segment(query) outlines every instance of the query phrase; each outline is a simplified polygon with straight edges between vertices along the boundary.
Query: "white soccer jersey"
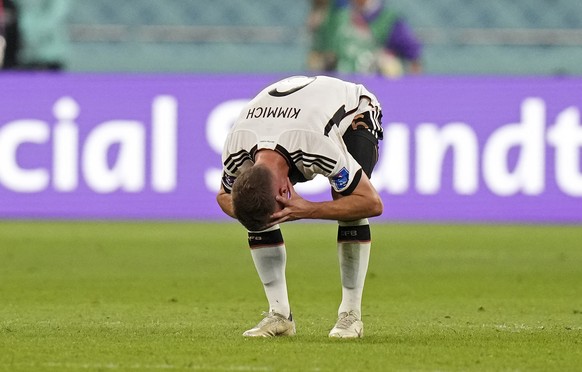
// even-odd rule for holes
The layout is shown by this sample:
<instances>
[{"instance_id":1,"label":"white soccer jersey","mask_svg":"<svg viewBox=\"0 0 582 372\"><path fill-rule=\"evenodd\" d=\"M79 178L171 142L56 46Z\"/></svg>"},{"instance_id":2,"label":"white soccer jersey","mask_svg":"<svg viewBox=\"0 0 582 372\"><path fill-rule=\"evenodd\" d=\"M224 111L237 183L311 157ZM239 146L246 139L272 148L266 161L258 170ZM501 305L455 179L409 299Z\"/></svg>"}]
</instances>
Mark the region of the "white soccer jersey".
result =
<instances>
[{"instance_id":1,"label":"white soccer jersey","mask_svg":"<svg viewBox=\"0 0 582 372\"><path fill-rule=\"evenodd\" d=\"M290 167L289 177L293 183L310 180L319 174L328 178L334 190L343 194L351 193L359 181L362 171L360 166L347 151L342 136L350 125L356 115L368 111L375 127L371 131L376 135L382 131L379 121L381 113L380 106L375 96L363 86L324 76L310 77L298 76L282 80L267 87L245 106L227 137L222 155L223 167L222 183L226 192L230 193L234 181L244 168L251 165L258 150L269 149L277 151L285 157Z\"/></svg>"}]
</instances>

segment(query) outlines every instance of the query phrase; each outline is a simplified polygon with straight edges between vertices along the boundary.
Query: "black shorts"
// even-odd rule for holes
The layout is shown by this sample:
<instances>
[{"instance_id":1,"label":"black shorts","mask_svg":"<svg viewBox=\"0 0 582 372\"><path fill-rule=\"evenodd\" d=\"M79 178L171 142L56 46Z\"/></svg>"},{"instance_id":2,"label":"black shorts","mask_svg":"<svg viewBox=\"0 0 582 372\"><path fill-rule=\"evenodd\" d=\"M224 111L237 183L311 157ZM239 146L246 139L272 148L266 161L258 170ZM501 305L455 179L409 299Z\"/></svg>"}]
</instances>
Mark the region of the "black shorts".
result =
<instances>
[{"instance_id":1,"label":"black shorts","mask_svg":"<svg viewBox=\"0 0 582 372\"><path fill-rule=\"evenodd\" d=\"M370 112L365 112L355 117L351 125L343 135L343 140L349 152L360 165L369 179L378 160L378 152L379 142L382 138L382 131L376 130L377 126L373 125L372 120L370 116Z\"/></svg>"}]
</instances>

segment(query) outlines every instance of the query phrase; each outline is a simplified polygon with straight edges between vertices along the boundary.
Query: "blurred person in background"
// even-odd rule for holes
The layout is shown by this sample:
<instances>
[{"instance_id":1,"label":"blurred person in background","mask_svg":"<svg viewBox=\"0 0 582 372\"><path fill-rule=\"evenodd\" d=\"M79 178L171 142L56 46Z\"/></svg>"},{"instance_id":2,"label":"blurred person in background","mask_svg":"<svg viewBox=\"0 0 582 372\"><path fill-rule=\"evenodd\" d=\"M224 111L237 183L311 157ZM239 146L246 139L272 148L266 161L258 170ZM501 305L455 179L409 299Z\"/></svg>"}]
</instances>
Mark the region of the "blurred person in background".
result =
<instances>
[{"instance_id":1,"label":"blurred person in background","mask_svg":"<svg viewBox=\"0 0 582 372\"><path fill-rule=\"evenodd\" d=\"M0 67L3 69L12 69L18 66L18 54L20 46L20 40L18 20L18 10L12 0L0 0Z\"/></svg>"},{"instance_id":2,"label":"blurred person in background","mask_svg":"<svg viewBox=\"0 0 582 372\"><path fill-rule=\"evenodd\" d=\"M57 71L66 68L67 56L69 52L68 37L68 31L66 21L71 5L70 0L15 0L19 10L19 20L22 43L19 60L21 69L40 70L52 70Z\"/></svg>"},{"instance_id":3,"label":"blurred person in background","mask_svg":"<svg viewBox=\"0 0 582 372\"><path fill-rule=\"evenodd\" d=\"M421 57L422 49L421 43L405 19L382 0L313 0L312 7L307 26L312 36L312 44L308 62L309 68L316 71L335 71L347 73L379 74L385 76L399 76L406 73L415 74L421 73L422 69Z\"/></svg>"}]
</instances>

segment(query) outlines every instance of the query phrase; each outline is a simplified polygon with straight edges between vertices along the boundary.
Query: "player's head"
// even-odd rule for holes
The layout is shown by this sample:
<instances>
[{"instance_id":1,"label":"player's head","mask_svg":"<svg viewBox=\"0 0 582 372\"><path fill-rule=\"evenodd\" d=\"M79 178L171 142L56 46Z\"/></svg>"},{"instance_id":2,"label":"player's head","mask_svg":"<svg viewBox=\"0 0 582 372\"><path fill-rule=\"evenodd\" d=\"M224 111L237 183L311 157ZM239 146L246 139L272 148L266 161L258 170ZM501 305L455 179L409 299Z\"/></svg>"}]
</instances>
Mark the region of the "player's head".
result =
<instances>
[{"instance_id":1,"label":"player's head","mask_svg":"<svg viewBox=\"0 0 582 372\"><path fill-rule=\"evenodd\" d=\"M235 181L232 188L232 197L235 216L249 231L259 231L265 229L270 220L270 216L277 210L277 203L275 199L275 192L272 172L264 165L257 164L244 171Z\"/></svg>"}]
</instances>

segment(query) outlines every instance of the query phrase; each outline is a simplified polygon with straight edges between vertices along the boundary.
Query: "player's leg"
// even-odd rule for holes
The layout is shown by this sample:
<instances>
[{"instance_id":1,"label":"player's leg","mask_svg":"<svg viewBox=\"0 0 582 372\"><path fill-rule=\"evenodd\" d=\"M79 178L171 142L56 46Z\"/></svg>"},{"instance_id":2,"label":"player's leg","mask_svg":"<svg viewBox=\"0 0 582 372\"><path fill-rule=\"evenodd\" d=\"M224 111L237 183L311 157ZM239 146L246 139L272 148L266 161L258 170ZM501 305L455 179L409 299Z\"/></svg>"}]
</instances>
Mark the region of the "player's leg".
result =
<instances>
[{"instance_id":1,"label":"player's leg","mask_svg":"<svg viewBox=\"0 0 582 372\"><path fill-rule=\"evenodd\" d=\"M269 311L265 318L255 327L244 332L242 336L249 337L267 337L283 335L291 335L295 334L295 325L291 313L288 297L285 272L286 262L286 252L283 238L279 226L278 225L261 232L249 232L248 234L251 253L257 272L262 282L269 305Z\"/></svg>"},{"instance_id":2,"label":"player's leg","mask_svg":"<svg viewBox=\"0 0 582 372\"><path fill-rule=\"evenodd\" d=\"M363 324L361 320L361 306L365 280L370 256L371 238L370 228L368 219L347 222L339 220L337 241L342 288L342 300L338 310L338 321L330 333L329 337L354 338L363 336ZM343 136L344 141L349 152L362 167L365 173L370 177L378 158L378 138L382 137L369 128L378 127L373 125L370 112L359 116L357 125L352 125ZM339 195L334 193L334 197L342 197Z\"/></svg>"},{"instance_id":3,"label":"player's leg","mask_svg":"<svg viewBox=\"0 0 582 372\"><path fill-rule=\"evenodd\" d=\"M338 238L337 240L342 289L342 299L338 311L338 320L336 324L329 334L330 337L351 338L363 337L363 324L361 320L361 308L365 279L369 261L371 244L369 223L367 219L361 219L356 221L346 222L340 221L338 228Z\"/></svg>"}]
</instances>

